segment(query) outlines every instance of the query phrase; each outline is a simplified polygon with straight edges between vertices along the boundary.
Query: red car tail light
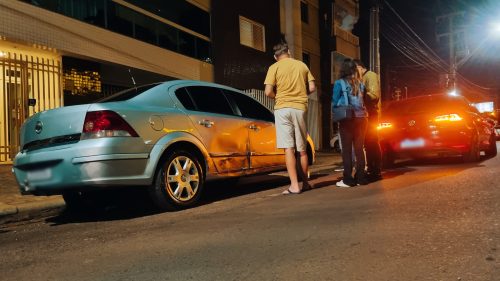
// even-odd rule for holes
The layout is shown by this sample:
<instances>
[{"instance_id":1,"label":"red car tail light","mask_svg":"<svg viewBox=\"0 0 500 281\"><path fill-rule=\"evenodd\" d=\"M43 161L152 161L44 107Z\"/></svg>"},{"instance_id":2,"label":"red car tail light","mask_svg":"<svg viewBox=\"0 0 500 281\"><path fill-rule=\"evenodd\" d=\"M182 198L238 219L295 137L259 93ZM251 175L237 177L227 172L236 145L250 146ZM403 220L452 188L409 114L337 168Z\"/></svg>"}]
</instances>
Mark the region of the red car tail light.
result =
<instances>
[{"instance_id":1,"label":"red car tail light","mask_svg":"<svg viewBox=\"0 0 500 281\"><path fill-rule=\"evenodd\" d=\"M381 122L377 127L378 131L379 130L390 128L393 126L392 123L388 122Z\"/></svg>"},{"instance_id":2,"label":"red car tail light","mask_svg":"<svg viewBox=\"0 0 500 281\"><path fill-rule=\"evenodd\" d=\"M456 114L448 114L444 115L436 116L434 119L434 121L439 122L447 121L449 122L453 122L460 121L463 119L460 115Z\"/></svg>"},{"instance_id":3,"label":"red car tail light","mask_svg":"<svg viewBox=\"0 0 500 281\"><path fill-rule=\"evenodd\" d=\"M87 112L84 123L83 128L83 133L81 139L88 139L110 137L138 137L138 135L132 127L119 115L116 112L104 110L106 111L99 111Z\"/></svg>"}]
</instances>

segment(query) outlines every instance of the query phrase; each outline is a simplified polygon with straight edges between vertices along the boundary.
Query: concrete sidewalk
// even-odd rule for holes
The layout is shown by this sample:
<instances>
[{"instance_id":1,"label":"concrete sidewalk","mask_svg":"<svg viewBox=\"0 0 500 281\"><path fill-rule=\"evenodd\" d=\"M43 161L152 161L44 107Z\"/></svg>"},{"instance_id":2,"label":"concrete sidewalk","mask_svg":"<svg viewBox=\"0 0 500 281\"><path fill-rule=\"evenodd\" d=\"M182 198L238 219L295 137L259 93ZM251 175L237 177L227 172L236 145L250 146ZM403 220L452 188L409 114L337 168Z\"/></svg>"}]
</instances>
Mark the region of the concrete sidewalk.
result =
<instances>
[{"instance_id":1,"label":"concrete sidewalk","mask_svg":"<svg viewBox=\"0 0 500 281\"><path fill-rule=\"evenodd\" d=\"M43 196L21 195L16 181L12 172L12 165L0 165L0 224L7 222L24 220L39 216L46 212L64 208L65 204L62 196ZM324 152L318 151L316 154L316 163L309 168L312 175L320 173L333 173L335 168L341 166L341 158L340 154L332 152Z\"/></svg>"}]
</instances>

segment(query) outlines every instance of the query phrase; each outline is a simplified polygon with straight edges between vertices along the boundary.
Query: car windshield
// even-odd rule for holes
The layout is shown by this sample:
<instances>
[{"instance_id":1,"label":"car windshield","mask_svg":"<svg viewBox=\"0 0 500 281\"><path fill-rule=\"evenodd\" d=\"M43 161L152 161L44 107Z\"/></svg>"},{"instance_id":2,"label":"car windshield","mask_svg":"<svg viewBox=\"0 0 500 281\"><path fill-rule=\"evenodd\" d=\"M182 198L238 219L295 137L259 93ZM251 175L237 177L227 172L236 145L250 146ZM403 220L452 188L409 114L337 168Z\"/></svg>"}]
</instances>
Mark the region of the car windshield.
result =
<instances>
[{"instance_id":1,"label":"car windshield","mask_svg":"<svg viewBox=\"0 0 500 281\"><path fill-rule=\"evenodd\" d=\"M118 92L110 96L101 99L96 102L98 103L102 103L111 102L122 101L130 99L137 96L142 93L145 92L150 89L159 85L161 83L157 83L153 84L145 85L128 89Z\"/></svg>"},{"instance_id":2,"label":"car windshield","mask_svg":"<svg viewBox=\"0 0 500 281\"><path fill-rule=\"evenodd\" d=\"M467 110L469 107L467 101L459 97L453 97L442 95L438 95L432 96L424 96L416 98L400 101L392 102L386 107L384 111L391 114L397 115L410 114L441 111L445 109L452 109Z\"/></svg>"}]
</instances>

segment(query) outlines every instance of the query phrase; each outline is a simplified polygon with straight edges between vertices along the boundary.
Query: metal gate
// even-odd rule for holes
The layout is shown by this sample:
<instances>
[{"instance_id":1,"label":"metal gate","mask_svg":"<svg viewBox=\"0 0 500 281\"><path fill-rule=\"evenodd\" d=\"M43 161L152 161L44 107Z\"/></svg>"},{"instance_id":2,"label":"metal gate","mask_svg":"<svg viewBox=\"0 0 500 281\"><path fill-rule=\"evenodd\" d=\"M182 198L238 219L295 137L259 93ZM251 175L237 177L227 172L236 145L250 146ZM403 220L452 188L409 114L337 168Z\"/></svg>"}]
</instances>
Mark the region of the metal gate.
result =
<instances>
[{"instance_id":1,"label":"metal gate","mask_svg":"<svg viewBox=\"0 0 500 281\"><path fill-rule=\"evenodd\" d=\"M30 116L37 112L62 106L62 91L61 64L58 60L43 58L8 52L0 52L0 107L1 111L0 118L0 164L4 164L11 163L20 148L20 128L24 121ZM36 104L29 107L29 100L36 100Z\"/></svg>"}]
</instances>

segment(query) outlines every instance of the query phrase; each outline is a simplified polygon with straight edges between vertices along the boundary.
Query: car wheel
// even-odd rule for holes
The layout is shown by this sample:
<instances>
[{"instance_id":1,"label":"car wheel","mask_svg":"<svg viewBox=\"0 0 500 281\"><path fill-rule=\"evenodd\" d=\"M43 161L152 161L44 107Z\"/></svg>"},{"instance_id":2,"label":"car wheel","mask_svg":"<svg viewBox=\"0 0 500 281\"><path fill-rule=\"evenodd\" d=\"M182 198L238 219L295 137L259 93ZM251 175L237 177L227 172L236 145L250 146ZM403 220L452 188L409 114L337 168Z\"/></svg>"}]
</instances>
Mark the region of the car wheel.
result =
<instances>
[{"instance_id":1,"label":"car wheel","mask_svg":"<svg viewBox=\"0 0 500 281\"><path fill-rule=\"evenodd\" d=\"M310 145L308 144L307 143L306 153L307 151L308 161L308 165L310 166L314 164L313 157L312 149Z\"/></svg>"},{"instance_id":2,"label":"car wheel","mask_svg":"<svg viewBox=\"0 0 500 281\"><path fill-rule=\"evenodd\" d=\"M70 191L68 192L63 192L62 195L66 205L66 209L71 210L80 210L87 207L85 202L86 200L84 195L82 192Z\"/></svg>"},{"instance_id":3,"label":"car wheel","mask_svg":"<svg viewBox=\"0 0 500 281\"><path fill-rule=\"evenodd\" d=\"M394 167L395 159L394 154L389 151L384 151L382 154L382 168L384 168L385 169Z\"/></svg>"},{"instance_id":4,"label":"car wheel","mask_svg":"<svg viewBox=\"0 0 500 281\"><path fill-rule=\"evenodd\" d=\"M497 152L496 137L493 133L490 137L488 149L485 151L485 155L488 157L495 157L497 154Z\"/></svg>"},{"instance_id":5,"label":"car wheel","mask_svg":"<svg viewBox=\"0 0 500 281\"><path fill-rule=\"evenodd\" d=\"M71 191L62 192L62 196L65 202L67 210L76 211L85 211L91 209L96 209L105 207L109 203L110 195L104 192L93 192Z\"/></svg>"},{"instance_id":6,"label":"car wheel","mask_svg":"<svg viewBox=\"0 0 500 281\"><path fill-rule=\"evenodd\" d=\"M338 153L342 153L341 152L340 142L339 141L335 141L334 144L333 150Z\"/></svg>"},{"instance_id":7,"label":"car wheel","mask_svg":"<svg viewBox=\"0 0 500 281\"><path fill-rule=\"evenodd\" d=\"M154 182L149 191L151 197L156 207L162 210L174 210L181 209L193 206L198 200L202 192L204 181L203 171L198 158L186 151L180 150L169 154L158 166Z\"/></svg>"},{"instance_id":8,"label":"car wheel","mask_svg":"<svg viewBox=\"0 0 500 281\"><path fill-rule=\"evenodd\" d=\"M477 137L474 137L472 141L471 140L470 150L464 154L462 158L464 163L465 162L467 163L470 162L476 162L480 160L480 149L479 144L477 140Z\"/></svg>"}]
</instances>

